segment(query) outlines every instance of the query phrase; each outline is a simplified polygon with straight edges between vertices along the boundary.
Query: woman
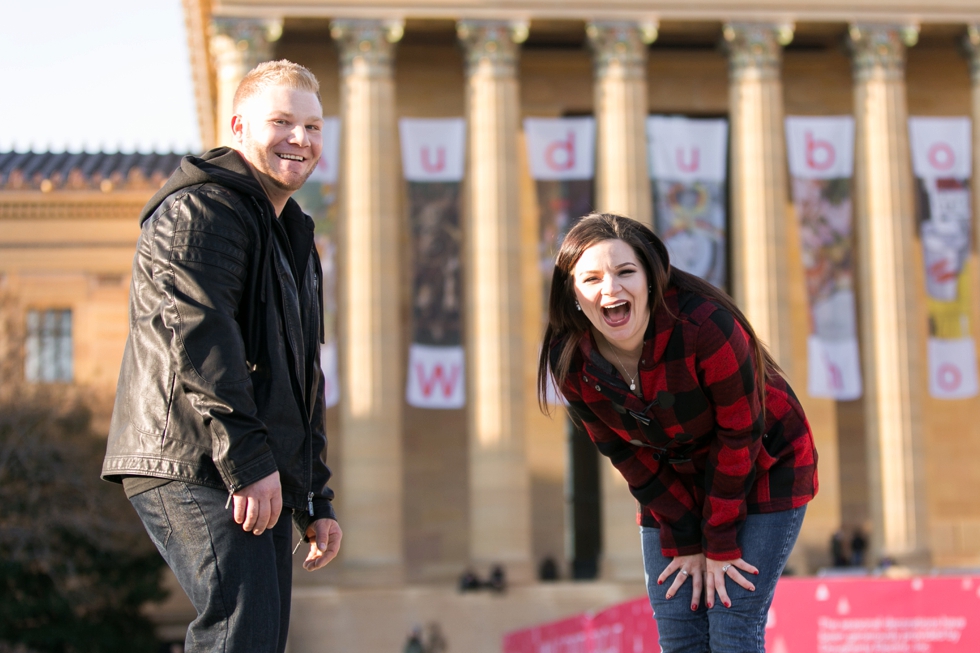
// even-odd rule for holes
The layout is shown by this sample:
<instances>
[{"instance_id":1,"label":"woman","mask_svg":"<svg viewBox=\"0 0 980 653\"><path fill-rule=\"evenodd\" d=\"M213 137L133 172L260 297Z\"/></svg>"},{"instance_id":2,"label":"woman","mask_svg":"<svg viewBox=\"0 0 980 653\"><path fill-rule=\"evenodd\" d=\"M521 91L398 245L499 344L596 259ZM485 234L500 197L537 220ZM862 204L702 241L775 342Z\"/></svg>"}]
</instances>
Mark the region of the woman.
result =
<instances>
[{"instance_id":1,"label":"woman","mask_svg":"<svg viewBox=\"0 0 980 653\"><path fill-rule=\"evenodd\" d=\"M624 477L637 501L647 587L664 653L717 651L764 652L764 629L775 586L799 532L807 503L817 493L816 454L809 425L794 393L734 302L722 291L692 275L670 267L666 247L646 226L625 217L594 213L582 219L566 236L557 257L549 303L549 320L538 370L539 399L543 406L548 383L554 383L567 400L571 414Z\"/></svg>"}]
</instances>

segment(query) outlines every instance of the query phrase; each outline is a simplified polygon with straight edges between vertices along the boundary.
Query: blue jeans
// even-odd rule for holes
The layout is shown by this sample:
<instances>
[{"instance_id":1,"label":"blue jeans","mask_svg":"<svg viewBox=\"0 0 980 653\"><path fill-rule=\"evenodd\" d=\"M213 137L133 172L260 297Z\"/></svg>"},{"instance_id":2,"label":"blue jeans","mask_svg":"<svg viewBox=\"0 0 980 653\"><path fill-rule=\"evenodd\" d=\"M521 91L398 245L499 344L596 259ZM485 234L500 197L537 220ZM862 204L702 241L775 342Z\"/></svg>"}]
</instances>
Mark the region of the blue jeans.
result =
<instances>
[{"instance_id":1,"label":"blue jeans","mask_svg":"<svg viewBox=\"0 0 980 653\"><path fill-rule=\"evenodd\" d=\"M234 520L231 508L225 509L228 493L215 489L176 481L131 497L131 501L151 538L195 607L198 617L190 624L185 641L185 653L217 651L224 653L282 653L285 648L290 613L292 528L288 510L284 511L276 525L259 536L244 531Z\"/></svg>"},{"instance_id":2,"label":"blue jeans","mask_svg":"<svg viewBox=\"0 0 980 653\"><path fill-rule=\"evenodd\" d=\"M702 595L697 611L692 611L692 583L689 578L669 601L664 596L674 580L674 574L660 586L656 581L672 559L662 556L659 528L641 527L641 534L647 591L655 616L662 653L765 653L765 626L777 583L798 536L806 508L802 507L773 513L748 515L738 534L737 541L742 551L742 559L758 568L759 576L742 573L756 588L754 592L745 589L726 577L726 588L732 605L726 609L716 597L713 608L708 609Z\"/></svg>"}]
</instances>

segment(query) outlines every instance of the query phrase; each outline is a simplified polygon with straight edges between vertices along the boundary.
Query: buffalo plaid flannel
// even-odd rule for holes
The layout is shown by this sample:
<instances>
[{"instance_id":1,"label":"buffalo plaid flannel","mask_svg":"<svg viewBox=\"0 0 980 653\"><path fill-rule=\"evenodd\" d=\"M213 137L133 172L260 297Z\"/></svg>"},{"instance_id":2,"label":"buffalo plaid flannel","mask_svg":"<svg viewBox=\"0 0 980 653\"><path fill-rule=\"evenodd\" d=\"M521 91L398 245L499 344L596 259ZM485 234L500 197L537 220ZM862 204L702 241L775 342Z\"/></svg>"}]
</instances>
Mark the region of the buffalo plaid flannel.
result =
<instances>
[{"instance_id":1,"label":"buffalo plaid flannel","mask_svg":"<svg viewBox=\"0 0 980 653\"><path fill-rule=\"evenodd\" d=\"M764 420L756 391L756 366L748 335L730 312L703 297L669 288L663 302L650 319L639 364L641 398L633 394L615 368L599 354L590 331L583 336L562 390L573 417L580 421L598 448L623 475L639 505L638 523L661 528L663 555L671 557L702 552L716 561L742 557L736 540L738 529L748 513L768 513L804 506L817 492L816 452L810 428L799 401L786 381L774 371L769 377ZM560 348L556 343L551 352L553 365Z\"/></svg>"}]
</instances>

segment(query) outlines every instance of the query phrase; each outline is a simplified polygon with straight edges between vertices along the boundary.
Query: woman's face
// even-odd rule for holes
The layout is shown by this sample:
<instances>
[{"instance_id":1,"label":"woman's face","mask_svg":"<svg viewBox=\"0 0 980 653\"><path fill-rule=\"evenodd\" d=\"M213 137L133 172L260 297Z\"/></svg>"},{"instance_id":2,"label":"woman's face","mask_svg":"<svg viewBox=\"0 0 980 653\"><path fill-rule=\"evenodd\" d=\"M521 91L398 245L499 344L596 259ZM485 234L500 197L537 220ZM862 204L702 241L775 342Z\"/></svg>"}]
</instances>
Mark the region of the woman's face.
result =
<instances>
[{"instance_id":1,"label":"woman's face","mask_svg":"<svg viewBox=\"0 0 980 653\"><path fill-rule=\"evenodd\" d=\"M640 345L649 320L648 291L648 282L645 271L632 247L622 240L614 239L599 242L585 250L573 269L575 296L583 312L594 328L612 344L621 349L631 350Z\"/></svg>"}]
</instances>

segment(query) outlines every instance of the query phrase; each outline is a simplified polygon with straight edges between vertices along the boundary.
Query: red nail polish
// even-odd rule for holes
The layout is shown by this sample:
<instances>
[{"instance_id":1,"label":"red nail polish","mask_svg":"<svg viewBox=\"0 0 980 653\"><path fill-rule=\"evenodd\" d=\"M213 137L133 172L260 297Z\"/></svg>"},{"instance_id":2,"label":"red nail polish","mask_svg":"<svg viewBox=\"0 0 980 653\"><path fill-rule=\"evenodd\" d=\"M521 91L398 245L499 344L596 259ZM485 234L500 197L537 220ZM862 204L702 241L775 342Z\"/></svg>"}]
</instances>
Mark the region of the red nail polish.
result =
<instances>
[{"instance_id":1,"label":"red nail polish","mask_svg":"<svg viewBox=\"0 0 980 653\"><path fill-rule=\"evenodd\" d=\"M692 611L696 611L697 610L697 606L696 604L692 604L691 607Z\"/></svg>"},{"instance_id":2,"label":"red nail polish","mask_svg":"<svg viewBox=\"0 0 980 653\"><path fill-rule=\"evenodd\" d=\"M757 570L754 572L752 572L756 575L759 575L759 571Z\"/></svg>"},{"instance_id":3,"label":"red nail polish","mask_svg":"<svg viewBox=\"0 0 980 653\"><path fill-rule=\"evenodd\" d=\"M658 580L658 585L662 585L663 583L663 581L662 580Z\"/></svg>"},{"instance_id":4,"label":"red nail polish","mask_svg":"<svg viewBox=\"0 0 980 653\"><path fill-rule=\"evenodd\" d=\"M730 603L726 601L723 603L726 608L730 608Z\"/></svg>"}]
</instances>

